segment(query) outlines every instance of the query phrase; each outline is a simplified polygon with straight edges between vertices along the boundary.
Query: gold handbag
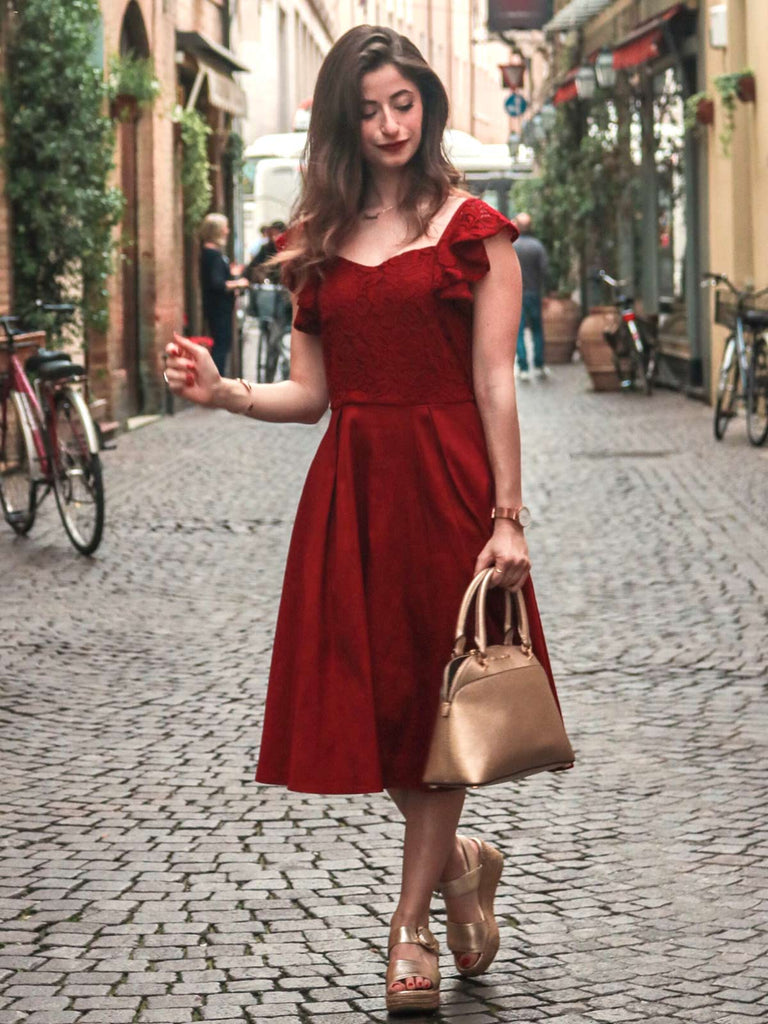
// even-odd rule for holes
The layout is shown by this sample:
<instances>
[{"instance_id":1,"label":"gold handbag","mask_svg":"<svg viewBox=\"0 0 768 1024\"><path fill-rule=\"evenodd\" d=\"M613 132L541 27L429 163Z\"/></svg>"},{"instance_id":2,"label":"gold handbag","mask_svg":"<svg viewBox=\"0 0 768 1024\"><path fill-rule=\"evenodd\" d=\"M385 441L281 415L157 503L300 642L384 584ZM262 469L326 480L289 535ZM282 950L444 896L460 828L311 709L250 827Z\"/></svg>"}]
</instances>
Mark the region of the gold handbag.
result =
<instances>
[{"instance_id":1,"label":"gold handbag","mask_svg":"<svg viewBox=\"0 0 768 1024\"><path fill-rule=\"evenodd\" d=\"M460 607L452 656L445 669L438 712L423 780L431 788L477 787L519 778L538 772L570 767L575 758L545 671L533 653L525 602L520 592L505 592L504 643L487 646L486 599L494 568L478 572L466 590ZM472 601L476 593L475 625L477 649L466 652L466 622ZM519 644L514 643L515 631L512 616L514 598Z\"/></svg>"}]
</instances>

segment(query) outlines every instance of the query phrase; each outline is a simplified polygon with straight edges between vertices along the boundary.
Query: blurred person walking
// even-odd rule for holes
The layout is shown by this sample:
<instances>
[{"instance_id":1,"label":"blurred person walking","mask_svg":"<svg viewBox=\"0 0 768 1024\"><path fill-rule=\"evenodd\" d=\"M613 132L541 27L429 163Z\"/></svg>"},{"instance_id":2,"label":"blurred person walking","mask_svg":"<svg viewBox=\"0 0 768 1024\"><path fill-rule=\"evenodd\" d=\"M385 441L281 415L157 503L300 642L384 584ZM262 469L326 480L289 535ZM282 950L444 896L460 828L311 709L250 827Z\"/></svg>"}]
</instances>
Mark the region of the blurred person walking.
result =
<instances>
[{"instance_id":1,"label":"blurred person walking","mask_svg":"<svg viewBox=\"0 0 768 1024\"><path fill-rule=\"evenodd\" d=\"M235 294L238 289L248 287L249 282L242 274L242 266L230 266L229 260L223 251L230 232L228 219L223 214L211 213L204 218L201 227L200 281L202 294L203 314L213 341L212 354L213 361L219 373L224 373L233 338L233 317Z\"/></svg>"},{"instance_id":2,"label":"blurred person walking","mask_svg":"<svg viewBox=\"0 0 768 1024\"><path fill-rule=\"evenodd\" d=\"M333 45L321 68L315 92L303 193L278 258L294 301L290 379L269 385L222 378L205 350L176 335L167 350L169 387L189 400L267 421L316 423L331 406L330 422L309 471L295 520L278 617L256 779L305 793L388 793L405 819L401 888L389 935L386 1004L391 1013L432 1012L439 1006L438 945L429 928L431 899L439 887L448 913L447 939L457 972L469 978L487 971L500 945L493 905L504 857L489 841L457 835L465 790L428 790L422 780L459 603L472 573L495 566L497 585L525 594L535 652L552 679L532 584L524 524L514 361L522 289L512 224L489 205L458 189L459 175L441 150L449 103L441 82L412 43L389 28L360 25Z\"/></svg>"},{"instance_id":3,"label":"blurred person walking","mask_svg":"<svg viewBox=\"0 0 768 1024\"><path fill-rule=\"evenodd\" d=\"M520 264L523 285L522 310L517 339L517 356L520 380L526 382L530 381L528 355L525 342L525 326L529 327L533 336L534 365L538 378L545 379L550 372L544 361L544 344L542 310L542 297L546 282L548 267L548 257L544 246L540 240L534 236L532 229L532 219L528 213L520 212L514 221L520 233L514 244Z\"/></svg>"}]
</instances>

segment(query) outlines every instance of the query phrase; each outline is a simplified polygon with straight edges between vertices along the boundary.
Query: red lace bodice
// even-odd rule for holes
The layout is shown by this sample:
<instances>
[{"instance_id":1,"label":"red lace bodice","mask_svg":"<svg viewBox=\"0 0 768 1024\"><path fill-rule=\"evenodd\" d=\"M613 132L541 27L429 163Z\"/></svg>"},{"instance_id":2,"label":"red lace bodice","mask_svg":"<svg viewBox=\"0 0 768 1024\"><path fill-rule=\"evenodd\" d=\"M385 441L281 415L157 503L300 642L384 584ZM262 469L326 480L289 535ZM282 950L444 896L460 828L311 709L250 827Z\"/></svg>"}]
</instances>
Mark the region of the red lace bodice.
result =
<instances>
[{"instance_id":1,"label":"red lace bodice","mask_svg":"<svg viewBox=\"0 0 768 1024\"><path fill-rule=\"evenodd\" d=\"M339 257L326 269L323 280L311 279L299 293L294 326L300 331L321 336L331 407L350 403L373 403L403 405L448 403L472 400L471 340L473 295L471 286L488 272L489 264L483 240L506 229L513 241L518 232L506 218L479 199L471 198L462 202L435 245L405 251L373 267Z\"/></svg>"}]
</instances>

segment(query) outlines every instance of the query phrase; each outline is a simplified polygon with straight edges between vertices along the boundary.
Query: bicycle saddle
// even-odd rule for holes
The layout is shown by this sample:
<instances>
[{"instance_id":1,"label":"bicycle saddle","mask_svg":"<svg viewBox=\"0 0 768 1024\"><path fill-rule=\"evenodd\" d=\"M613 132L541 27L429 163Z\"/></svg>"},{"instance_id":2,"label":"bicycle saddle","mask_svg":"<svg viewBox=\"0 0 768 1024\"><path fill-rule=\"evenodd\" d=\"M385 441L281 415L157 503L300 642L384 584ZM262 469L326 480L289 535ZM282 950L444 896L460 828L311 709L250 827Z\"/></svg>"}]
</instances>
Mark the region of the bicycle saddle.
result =
<instances>
[{"instance_id":1,"label":"bicycle saddle","mask_svg":"<svg viewBox=\"0 0 768 1024\"><path fill-rule=\"evenodd\" d=\"M38 372L43 364L55 362L71 362L70 357L63 352L57 351L47 350L43 348L25 360L25 369L30 373Z\"/></svg>"},{"instance_id":2,"label":"bicycle saddle","mask_svg":"<svg viewBox=\"0 0 768 1024\"><path fill-rule=\"evenodd\" d=\"M68 360L61 359L55 362L44 362L39 368L39 375L41 379L51 382L81 376L85 376L85 368Z\"/></svg>"},{"instance_id":3,"label":"bicycle saddle","mask_svg":"<svg viewBox=\"0 0 768 1024\"><path fill-rule=\"evenodd\" d=\"M757 330L762 330L768 328L768 311L747 310L743 316L743 320L746 325Z\"/></svg>"}]
</instances>

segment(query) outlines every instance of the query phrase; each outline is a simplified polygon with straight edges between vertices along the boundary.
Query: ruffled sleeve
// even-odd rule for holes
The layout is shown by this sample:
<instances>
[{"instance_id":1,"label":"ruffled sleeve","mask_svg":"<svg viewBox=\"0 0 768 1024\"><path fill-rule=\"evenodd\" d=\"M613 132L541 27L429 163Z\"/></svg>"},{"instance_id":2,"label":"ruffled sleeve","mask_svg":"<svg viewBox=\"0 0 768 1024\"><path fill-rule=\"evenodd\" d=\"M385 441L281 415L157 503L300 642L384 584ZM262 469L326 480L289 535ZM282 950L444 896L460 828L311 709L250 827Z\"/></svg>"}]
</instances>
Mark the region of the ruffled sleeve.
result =
<instances>
[{"instance_id":1,"label":"ruffled sleeve","mask_svg":"<svg viewBox=\"0 0 768 1024\"><path fill-rule=\"evenodd\" d=\"M321 326L319 304L319 281L316 273L310 273L308 279L298 293L296 301L296 311L293 322L293 327L301 332L314 335L320 335ZM284 269L282 275L282 283L291 291L295 291L295 282L289 272ZM276 244L278 251L282 251L287 247L289 240L287 231L276 237Z\"/></svg>"},{"instance_id":2,"label":"ruffled sleeve","mask_svg":"<svg viewBox=\"0 0 768 1024\"><path fill-rule=\"evenodd\" d=\"M296 311L293 323L294 328L304 333L318 336L321 332L321 321L319 305L319 282L316 274L312 273L297 295Z\"/></svg>"},{"instance_id":3,"label":"ruffled sleeve","mask_svg":"<svg viewBox=\"0 0 768 1024\"><path fill-rule=\"evenodd\" d=\"M442 298L473 301L471 285L482 278L491 268L483 241L503 231L508 231L511 243L518 237L518 230L509 220L482 200L473 197L464 201L445 230L437 245L435 293Z\"/></svg>"}]
</instances>

